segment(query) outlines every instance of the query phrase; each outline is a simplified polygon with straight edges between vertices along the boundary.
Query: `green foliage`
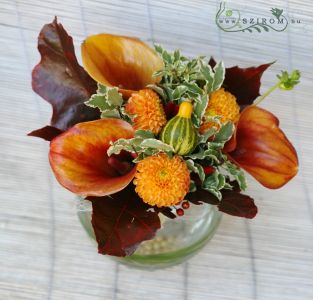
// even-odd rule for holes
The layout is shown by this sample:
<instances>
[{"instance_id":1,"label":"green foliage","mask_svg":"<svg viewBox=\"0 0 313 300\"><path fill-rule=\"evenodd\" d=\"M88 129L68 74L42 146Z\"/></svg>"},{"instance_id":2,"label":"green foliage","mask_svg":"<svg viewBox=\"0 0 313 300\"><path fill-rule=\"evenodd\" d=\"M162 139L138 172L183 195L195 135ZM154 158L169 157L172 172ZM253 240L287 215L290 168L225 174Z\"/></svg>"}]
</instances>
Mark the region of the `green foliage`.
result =
<instances>
[{"instance_id":1,"label":"green foliage","mask_svg":"<svg viewBox=\"0 0 313 300\"><path fill-rule=\"evenodd\" d=\"M204 160L210 164L214 165L219 164L220 164L224 161L224 157L221 151L216 150L212 148L208 147L208 149L206 149L202 146L199 146L199 150L196 152L185 157L190 158L193 160Z\"/></svg>"},{"instance_id":2,"label":"green foliage","mask_svg":"<svg viewBox=\"0 0 313 300\"><path fill-rule=\"evenodd\" d=\"M173 148L170 145L166 144L159 140L154 138L150 138L148 139L144 139L140 145L140 147L150 149L156 149L160 152L173 152Z\"/></svg>"},{"instance_id":3,"label":"green foliage","mask_svg":"<svg viewBox=\"0 0 313 300\"><path fill-rule=\"evenodd\" d=\"M151 131L145 130L137 130L135 133L135 137L138 137L144 139L154 138L155 137L153 133Z\"/></svg>"},{"instance_id":4,"label":"green foliage","mask_svg":"<svg viewBox=\"0 0 313 300\"><path fill-rule=\"evenodd\" d=\"M202 186L203 189L208 191L218 198L220 201L222 198L221 190L225 188L226 182L226 177L217 170L212 174L207 176L206 177Z\"/></svg>"},{"instance_id":5,"label":"green foliage","mask_svg":"<svg viewBox=\"0 0 313 300\"><path fill-rule=\"evenodd\" d=\"M155 45L155 49L162 59L164 63L164 68L154 73L154 76L161 76L162 80L157 87L153 87L166 102L173 101L179 104L188 99L192 99L194 102L194 109L192 119L195 126L199 128L203 116L209 101L209 94L214 91L220 88L224 80L225 74L225 68L223 62L219 62L213 69L206 61L205 63L203 55L197 58L190 59L181 55L180 51L176 50L172 53L170 53L165 50L159 45ZM158 89L162 88L162 92Z\"/></svg>"},{"instance_id":6,"label":"green foliage","mask_svg":"<svg viewBox=\"0 0 313 300\"><path fill-rule=\"evenodd\" d=\"M214 141L216 143L222 143L224 147L224 145L232 136L234 129L234 125L232 122L228 122L224 124L222 124L220 130L215 134Z\"/></svg>"},{"instance_id":7,"label":"green foliage","mask_svg":"<svg viewBox=\"0 0 313 300\"><path fill-rule=\"evenodd\" d=\"M206 143L210 137L214 136L218 130L217 127L214 127L210 128L203 133L204 134L199 134L198 141L199 144Z\"/></svg>"},{"instance_id":8,"label":"green foliage","mask_svg":"<svg viewBox=\"0 0 313 300\"><path fill-rule=\"evenodd\" d=\"M246 183L244 173L229 161L227 157L222 151L226 142L230 139L233 133L234 129L233 123L229 122L228 123L222 124L219 130L216 128L211 128L199 137L200 144L199 144L196 152L186 156L189 158L186 162L190 171L198 174L202 182L202 188L208 191L221 200L222 196L221 189L232 189L232 186L227 182L230 174L237 181L241 189L246 189ZM203 169L202 164L205 165L215 166L216 169L214 173L209 175L205 175ZM220 172L221 166L226 171L225 174ZM202 160L202 163L197 163Z\"/></svg>"},{"instance_id":9,"label":"green foliage","mask_svg":"<svg viewBox=\"0 0 313 300\"><path fill-rule=\"evenodd\" d=\"M206 108L208 104L209 98L208 94L204 94L201 98L201 101L195 103L192 117L193 123L197 126L195 127L200 127L201 121L202 120L205 113Z\"/></svg>"},{"instance_id":10,"label":"green foliage","mask_svg":"<svg viewBox=\"0 0 313 300\"><path fill-rule=\"evenodd\" d=\"M156 155L161 152L165 152L168 156L172 157L174 150L171 146L166 144L159 140L154 137L153 133L149 131L140 130L135 133L135 137L131 139L120 139L111 144L110 148L106 151L110 157L113 154L119 154L123 150L139 155L134 160L134 162L138 162L143 159L149 156Z\"/></svg>"},{"instance_id":11,"label":"green foliage","mask_svg":"<svg viewBox=\"0 0 313 300\"><path fill-rule=\"evenodd\" d=\"M212 128L207 131L202 135L200 135L199 140L199 144L195 151L191 154L190 154L185 157L195 160L202 160L211 165L220 165L227 161L227 157L223 154L222 150L225 144L231 137L234 131L234 127L233 123L229 122L228 123L221 125L220 131L216 128ZM207 140L210 138L210 141Z\"/></svg>"},{"instance_id":12,"label":"green foliage","mask_svg":"<svg viewBox=\"0 0 313 300\"><path fill-rule=\"evenodd\" d=\"M214 68L214 78L212 86L208 91L209 93L219 89L221 87L225 77L225 69L223 61L218 62Z\"/></svg>"},{"instance_id":13,"label":"green foliage","mask_svg":"<svg viewBox=\"0 0 313 300\"><path fill-rule=\"evenodd\" d=\"M200 179L202 183L203 182L205 178L205 174L203 168L200 164L196 163L191 159L189 159L185 161L187 165L190 172L194 172L194 173L198 174L198 175Z\"/></svg>"},{"instance_id":14,"label":"green foliage","mask_svg":"<svg viewBox=\"0 0 313 300\"><path fill-rule=\"evenodd\" d=\"M118 91L118 87L108 87L98 83L97 93L91 96L91 98L84 103L88 106L99 109L101 113L101 118L120 118L124 119L128 121L130 120L125 111L123 107L122 108L123 100L122 95Z\"/></svg>"},{"instance_id":15,"label":"green foliage","mask_svg":"<svg viewBox=\"0 0 313 300\"><path fill-rule=\"evenodd\" d=\"M198 189L197 188L195 183L192 179L190 182L189 191L189 193L194 192Z\"/></svg>"},{"instance_id":16,"label":"green foliage","mask_svg":"<svg viewBox=\"0 0 313 300\"><path fill-rule=\"evenodd\" d=\"M277 75L277 77L279 80L279 88L285 90L291 90L293 89L295 85L297 85L300 81L301 74L299 70L295 70L289 75L290 74L286 71L281 71L281 75Z\"/></svg>"},{"instance_id":17,"label":"green foliage","mask_svg":"<svg viewBox=\"0 0 313 300\"><path fill-rule=\"evenodd\" d=\"M151 89L157 93L163 100L165 102L167 102L166 95L163 89L157 85L155 84L150 84L146 86L147 88Z\"/></svg>"},{"instance_id":18,"label":"green foliage","mask_svg":"<svg viewBox=\"0 0 313 300\"><path fill-rule=\"evenodd\" d=\"M245 173L238 167L229 161L225 161L225 162L222 167L231 175L233 176L233 177L237 182L239 186L242 191L246 190L247 186L246 178L245 177Z\"/></svg>"}]
</instances>

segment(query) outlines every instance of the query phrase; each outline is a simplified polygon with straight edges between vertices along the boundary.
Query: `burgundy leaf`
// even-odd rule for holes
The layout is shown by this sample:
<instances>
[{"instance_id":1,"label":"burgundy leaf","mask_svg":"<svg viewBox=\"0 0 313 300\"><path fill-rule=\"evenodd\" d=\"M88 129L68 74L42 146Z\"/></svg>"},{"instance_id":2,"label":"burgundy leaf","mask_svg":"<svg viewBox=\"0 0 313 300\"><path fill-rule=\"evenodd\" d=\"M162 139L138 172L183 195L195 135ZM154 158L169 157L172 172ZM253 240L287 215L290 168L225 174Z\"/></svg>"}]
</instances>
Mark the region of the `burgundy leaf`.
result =
<instances>
[{"instance_id":1,"label":"burgundy leaf","mask_svg":"<svg viewBox=\"0 0 313 300\"><path fill-rule=\"evenodd\" d=\"M51 126L45 126L45 127L35 130L29 133L28 132L28 136L32 136L41 138L45 140L50 141L57 136L63 132L63 131L55 127Z\"/></svg>"},{"instance_id":2,"label":"burgundy leaf","mask_svg":"<svg viewBox=\"0 0 313 300\"><path fill-rule=\"evenodd\" d=\"M199 205L203 203L212 204L210 205L215 205L219 204L219 201L214 195L207 191L202 189L199 185L197 189L195 192L194 192L187 194L186 199L190 201L190 202L194 204Z\"/></svg>"},{"instance_id":3,"label":"burgundy leaf","mask_svg":"<svg viewBox=\"0 0 313 300\"><path fill-rule=\"evenodd\" d=\"M217 205L218 209L223 212L235 216L249 218L254 218L257 213L257 208L252 198L246 195L240 193L238 185L234 185L233 190L222 190L222 200L220 201L211 193L198 187L196 191L188 194L186 198L192 203L197 205L201 205L203 203L207 203L213 205Z\"/></svg>"},{"instance_id":4,"label":"burgundy leaf","mask_svg":"<svg viewBox=\"0 0 313 300\"><path fill-rule=\"evenodd\" d=\"M254 200L250 197L246 195L240 193L233 190L224 190L222 193L223 197L221 201L218 205L219 210L225 213L235 216L247 218L254 218L256 215L258 210L256 205L254 204Z\"/></svg>"},{"instance_id":5,"label":"burgundy leaf","mask_svg":"<svg viewBox=\"0 0 313 300\"><path fill-rule=\"evenodd\" d=\"M228 183L232 186L232 190L238 193L242 192L241 191L239 183L235 180L227 180Z\"/></svg>"},{"instance_id":6,"label":"burgundy leaf","mask_svg":"<svg viewBox=\"0 0 313 300\"><path fill-rule=\"evenodd\" d=\"M127 256L133 254L141 242L151 239L155 236L156 231L160 228L160 220L156 211L150 211L151 207L147 205L142 201L134 190L134 186L131 184L121 192L105 197L88 197L87 199L91 201L93 209L92 218L92 223L98 244L98 249L99 253L117 256Z\"/></svg>"},{"instance_id":7,"label":"burgundy leaf","mask_svg":"<svg viewBox=\"0 0 313 300\"><path fill-rule=\"evenodd\" d=\"M253 103L253 101L261 94L259 93L261 82L261 77L263 73L273 62L265 64L256 67L242 68L235 66L230 68L226 68L225 79L223 85L224 88L231 93L236 96L237 102L242 108ZM209 64L213 69L216 63L215 61L211 56Z\"/></svg>"},{"instance_id":8,"label":"burgundy leaf","mask_svg":"<svg viewBox=\"0 0 313 300\"><path fill-rule=\"evenodd\" d=\"M51 121L51 125L61 130L65 130L80 122L94 120L99 118L99 111L84 104L96 90L96 83L84 70L78 63L75 55L72 37L68 35L61 24L57 22L57 17L53 22L44 26L41 31L38 38L38 49L41 55L41 61L34 68L32 74L32 89L53 106L53 115Z\"/></svg>"},{"instance_id":9,"label":"burgundy leaf","mask_svg":"<svg viewBox=\"0 0 313 300\"><path fill-rule=\"evenodd\" d=\"M208 63L211 67L213 69L215 67L216 63L215 59L211 56L209 62Z\"/></svg>"}]
</instances>

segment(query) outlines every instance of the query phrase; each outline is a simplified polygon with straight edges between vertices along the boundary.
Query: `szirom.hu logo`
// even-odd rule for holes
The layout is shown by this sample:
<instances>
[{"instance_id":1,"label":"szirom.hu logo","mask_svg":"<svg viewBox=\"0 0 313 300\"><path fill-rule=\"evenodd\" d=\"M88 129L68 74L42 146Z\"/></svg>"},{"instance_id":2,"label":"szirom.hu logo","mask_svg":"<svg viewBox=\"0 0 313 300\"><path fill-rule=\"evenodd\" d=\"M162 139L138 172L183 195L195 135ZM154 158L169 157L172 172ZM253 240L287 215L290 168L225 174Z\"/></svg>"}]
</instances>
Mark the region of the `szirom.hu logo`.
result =
<instances>
[{"instance_id":1,"label":"szirom.hu logo","mask_svg":"<svg viewBox=\"0 0 313 300\"><path fill-rule=\"evenodd\" d=\"M288 19L284 14L283 9L275 8L271 8L270 12L268 16L255 16L249 15L244 12L237 9L233 9L226 7L226 2L221 2L218 11L216 15L216 23L218 27L222 30L226 32L257 32L261 33L262 31L267 32L271 31L271 30L279 32L286 30L289 24L299 24L302 22L298 19Z\"/></svg>"}]
</instances>

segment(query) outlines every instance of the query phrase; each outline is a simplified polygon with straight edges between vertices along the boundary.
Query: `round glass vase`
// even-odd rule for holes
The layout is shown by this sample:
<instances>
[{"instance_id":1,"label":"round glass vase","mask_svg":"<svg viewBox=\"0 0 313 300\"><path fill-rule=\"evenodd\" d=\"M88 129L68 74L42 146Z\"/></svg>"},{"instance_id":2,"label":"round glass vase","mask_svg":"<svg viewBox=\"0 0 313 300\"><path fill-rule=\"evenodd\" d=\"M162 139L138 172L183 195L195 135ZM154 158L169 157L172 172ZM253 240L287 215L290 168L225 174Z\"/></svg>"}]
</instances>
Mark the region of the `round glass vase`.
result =
<instances>
[{"instance_id":1,"label":"round glass vase","mask_svg":"<svg viewBox=\"0 0 313 300\"><path fill-rule=\"evenodd\" d=\"M119 262L132 267L147 269L157 269L172 266L184 262L195 254L208 243L215 233L221 219L221 214L214 206L207 204L201 205L191 205L189 209L185 211L185 215L174 219L170 219L160 214L161 224L161 229L158 230L154 239L142 242L133 255L127 257L119 258L110 256ZM80 222L87 233L95 242L95 237L91 222L91 202L80 199L77 208L77 212Z\"/></svg>"}]
</instances>

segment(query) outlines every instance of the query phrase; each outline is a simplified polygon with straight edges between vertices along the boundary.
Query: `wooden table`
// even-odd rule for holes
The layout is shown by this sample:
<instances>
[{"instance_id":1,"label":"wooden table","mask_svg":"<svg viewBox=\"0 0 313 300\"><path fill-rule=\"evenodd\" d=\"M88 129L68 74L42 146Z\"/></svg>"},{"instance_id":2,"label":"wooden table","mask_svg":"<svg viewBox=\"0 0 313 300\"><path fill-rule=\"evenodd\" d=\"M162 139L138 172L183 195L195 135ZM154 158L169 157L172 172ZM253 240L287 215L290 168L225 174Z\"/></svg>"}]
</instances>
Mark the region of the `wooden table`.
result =
<instances>
[{"instance_id":1,"label":"wooden table","mask_svg":"<svg viewBox=\"0 0 313 300\"><path fill-rule=\"evenodd\" d=\"M259 14L267 11L274 5L283 9L289 16L301 19L301 24L290 25L285 32L239 33L227 33L218 29L214 21L219 2L204 0L191 1L139 0L134 1L82 0L0 0L0 104L0 188L1 192L0 211L0 299L6 300L27 299L84 300L113 299L124 300L181 299L196 300L227 299L231 300L270 299L313 300L313 176L312 139L313 117L312 83L313 77L313 39L312 16L313 4L311 0L278 1L268 4L263 1L234 1L231 6ZM51 174L47 158L48 144L39 139L26 137L26 133L48 123L51 112L50 106L31 91L30 72L39 59L36 44L37 35L43 24L51 22L55 14L74 38L79 58L79 45L87 35L103 32L108 32L139 37L150 44L156 41L169 49L180 48L187 55L203 54L225 60L226 65L250 66L277 60L263 78L262 92L276 80L275 76L280 70L297 68L302 71L301 84L292 92L277 91L262 104L279 117L282 127L297 149L300 161L300 174L287 186L279 190L266 190L249 178L250 186L249 193L254 196L259 207L259 214L253 221L224 215L220 228L212 241L195 257L185 264L168 269L151 272L133 270L118 264L108 258L97 254L95 246L88 238L78 221L76 214L76 203L73 195L60 187Z\"/></svg>"}]
</instances>

